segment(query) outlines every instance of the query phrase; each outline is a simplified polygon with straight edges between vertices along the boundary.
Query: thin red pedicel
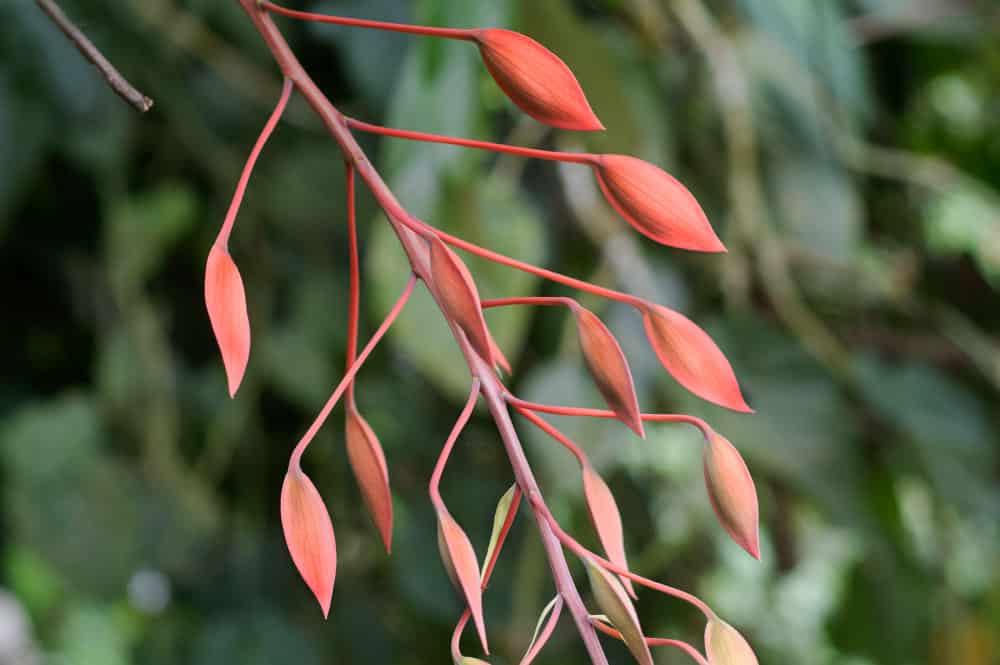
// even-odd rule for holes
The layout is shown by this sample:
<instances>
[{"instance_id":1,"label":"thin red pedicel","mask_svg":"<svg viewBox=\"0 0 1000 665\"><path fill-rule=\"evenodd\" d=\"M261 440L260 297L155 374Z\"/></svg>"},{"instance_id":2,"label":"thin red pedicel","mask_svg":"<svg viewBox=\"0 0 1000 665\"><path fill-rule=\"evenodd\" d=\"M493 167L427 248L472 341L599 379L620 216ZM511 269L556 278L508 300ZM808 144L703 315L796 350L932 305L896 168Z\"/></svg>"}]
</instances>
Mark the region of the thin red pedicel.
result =
<instances>
[{"instance_id":1,"label":"thin red pedicel","mask_svg":"<svg viewBox=\"0 0 1000 665\"><path fill-rule=\"evenodd\" d=\"M646 637L645 642L651 647L664 646L668 646L676 648L685 652L700 665L710 665L703 655L699 652L691 645L683 641L669 638L660 638ZM621 632L597 619L593 619L593 625L600 631L616 639L622 640Z\"/></svg>"}]
</instances>

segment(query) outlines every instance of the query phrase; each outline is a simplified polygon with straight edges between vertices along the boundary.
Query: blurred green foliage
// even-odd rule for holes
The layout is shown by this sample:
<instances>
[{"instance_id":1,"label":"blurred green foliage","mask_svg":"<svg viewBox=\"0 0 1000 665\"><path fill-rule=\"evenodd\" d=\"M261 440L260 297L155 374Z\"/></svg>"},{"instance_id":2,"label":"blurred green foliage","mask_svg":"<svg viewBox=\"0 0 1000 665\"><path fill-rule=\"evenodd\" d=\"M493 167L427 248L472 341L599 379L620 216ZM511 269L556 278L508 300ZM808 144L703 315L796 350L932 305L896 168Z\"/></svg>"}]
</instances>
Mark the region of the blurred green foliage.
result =
<instances>
[{"instance_id":1,"label":"blurred green foliage","mask_svg":"<svg viewBox=\"0 0 1000 665\"><path fill-rule=\"evenodd\" d=\"M668 167L697 194L731 250L725 256L693 256L652 245L610 214L587 172L449 147L363 139L402 202L418 216L485 246L677 306L707 327L731 359L757 415L730 414L687 395L661 371L632 313L589 300L620 336L647 410L681 410L706 417L746 454L761 496L763 563L752 562L718 529L704 494L698 437L681 427L653 426L644 444L615 423L559 420L582 443L613 488L625 516L627 545L637 571L698 592L751 638L763 662L809 665L994 665L1000 662L1000 316L1000 13L992 2L873 0L413 0L326 0L296 5L317 11L453 26L515 26L547 44L573 67L609 131L599 137L552 134L514 111L466 44L279 21L310 70L346 113L410 129L557 147L635 154ZM231 246L247 283L255 343L240 396L230 402L202 301L203 263L249 148L276 98L280 78L237 3L211 0L65 0L64 8L157 106L141 118L114 96L31 1L0 4L0 281L4 286L4 379L0 387L0 455L3 537L0 546L0 663L90 665L193 663L443 663L459 605L439 564L425 481L466 389L467 373L428 298L417 297L359 377L358 402L387 450L397 513L394 556L385 557L358 499L334 417L306 461L331 508L341 549L331 620L325 623L285 553L276 502L288 452L343 371L347 266L341 159L299 99L260 159ZM488 313L499 342L515 364L514 387L526 398L566 404L601 404L584 373L566 313L544 309ZM516 663L553 588L530 519L523 513L485 600L499 663ZM510 472L490 420L480 413L464 435L444 481L445 498L479 550L485 551L495 502L510 483ZM403 255L367 196L361 195L367 329L379 319L406 279ZM543 437L522 427L543 486L564 525L593 544L572 459ZM638 605L648 632L701 642L698 615L646 592ZM566 291L527 276L469 259L484 297ZM584 662L580 643L565 620L539 663ZM626 662L625 650L609 644L613 662ZM668 651L657 662L686 662Z\"/></svg>"}]
</instances>

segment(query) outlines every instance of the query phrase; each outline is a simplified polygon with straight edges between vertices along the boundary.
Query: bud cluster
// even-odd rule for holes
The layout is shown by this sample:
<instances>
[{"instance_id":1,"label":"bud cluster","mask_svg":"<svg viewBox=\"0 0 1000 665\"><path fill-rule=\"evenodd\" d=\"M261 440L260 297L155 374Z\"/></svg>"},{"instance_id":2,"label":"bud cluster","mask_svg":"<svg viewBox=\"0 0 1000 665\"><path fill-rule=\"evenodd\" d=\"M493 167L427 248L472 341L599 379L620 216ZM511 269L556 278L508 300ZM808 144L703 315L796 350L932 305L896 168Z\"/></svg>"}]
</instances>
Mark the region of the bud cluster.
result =
<instances>
[{"instance_id":1,"label":"bud cluster","mask_svg":"<svg viewBox=\"0 0 1000 665\"><path fill-rule=\"evenodd\" d=\"M527 296L481 301L473 275L453 248L593 294L628 304L642 318L648 341L665 370L693 394L732 410L750 412L728 360L707 334L683 314L641 299L516 260L443 232L407 213L354 141L352 130L398 138L443 143L590 166L609 205L641 234L661 244L693 251L725 251L698 202L682 184L658 167L630 156L555 152L382 127L342 116L304 71L274 23L272 15L474 42L490 75L516 106L537 120L556 128L581 131L603 130L575 76L561 59L527 35L501 29L459 29L397 24L300 12L263 0L240 0L286 76L282 96L249 157L226 220L207 258L205 289L206 306L221 353L231 395L236 394L250 358L250 328L242 279L226 246L255 161L281 116L293 90L299 92L326 123L345 158L351 273L346 374L304 436L293 449L280 500L281 521L292 560L326 616L330 608L337 561L333 523L320 493L301 467L303 453L342 396L346 395L346 452L362 498L388 553L391 548L393 517L389 467L378 439L353 400L355 378L366 359L404 307L419 280L430 291L468 363L472 378L468 400L443 446L428 487L436 514L441 559L466 608L456 627L451 649L455 664L486 662L461 654L461 635L471 618L484 654L489 654L482 596L523 497L535 514L559 593L545 609L522 663L530 663L543 647L565 608L572 617L595 665L607 663L595 630L623 641L638 663L652 665L651 647L666 646L681 649L698 663L716 665L756 665L756 658L744 638L701 600L685 591L639 576L629 570L621 515L613 494L579 446L538 414L617 419L642 439L648 422L687 423L704 434L704 475L709 499L725 531L752 556L759 557L757 499L753 481L736 447L702 420L687 415L642 413L628 361L613 333L597 315L571 298ZM582 358L608 409L545 405L519 399L505 386L498 369L513 370L494 341L484 317L483 309L506 306L556 306L568 308L574 317ZM490 545L482 565L466 533L450 513L438 490L449 457L479 398L490 408L517 481L498 503ZM354 185L360 175L396 230L413 272L396 305L361 352L357 353L359 284ZM518 414L572 452L580 465L583 496L604 555L588 550L561 528L546 505L513 427L510 414ZM690 602L706 619L704 652L680 640L646 636L635 608L636 584ZM565 550L579 557L586 569L598 614L587 609L565 564Z\"/></svg>"}]
</instances>

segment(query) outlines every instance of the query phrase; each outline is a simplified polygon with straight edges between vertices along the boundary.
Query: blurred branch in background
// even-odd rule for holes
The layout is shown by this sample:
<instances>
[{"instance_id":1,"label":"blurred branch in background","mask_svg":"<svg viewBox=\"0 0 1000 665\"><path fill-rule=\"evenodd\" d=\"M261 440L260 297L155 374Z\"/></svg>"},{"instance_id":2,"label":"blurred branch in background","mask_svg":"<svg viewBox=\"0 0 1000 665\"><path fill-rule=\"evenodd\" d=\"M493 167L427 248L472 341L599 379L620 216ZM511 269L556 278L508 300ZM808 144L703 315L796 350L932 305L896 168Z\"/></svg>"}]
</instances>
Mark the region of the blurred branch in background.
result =
<instances>
[{"instance_id":1,"label":"blurred branch in background","mask_svg":"<svg viewBox=\"0 0 1000 665\"><path fill-rule=\"evenodd\" d=\"M39 6L88 60L98 69L111 89L140 112L146 112L154 105L153 100L143 94L133 86L70 19L54 0L35 0Z\"/></svg>"}]
</instances>

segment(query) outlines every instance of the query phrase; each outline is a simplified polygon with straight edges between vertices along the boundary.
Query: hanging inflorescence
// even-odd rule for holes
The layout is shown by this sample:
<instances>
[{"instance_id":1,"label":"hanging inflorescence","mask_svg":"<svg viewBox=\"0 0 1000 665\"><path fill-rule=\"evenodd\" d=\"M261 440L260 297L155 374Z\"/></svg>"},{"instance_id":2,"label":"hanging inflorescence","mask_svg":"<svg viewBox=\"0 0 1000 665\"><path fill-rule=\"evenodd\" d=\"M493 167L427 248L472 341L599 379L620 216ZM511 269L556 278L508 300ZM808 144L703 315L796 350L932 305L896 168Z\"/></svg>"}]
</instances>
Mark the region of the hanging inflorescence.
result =
<instances>
[{"instance_id":1,"label":"hanging inflorescence","mask_svg":"<svg viewBox=\"0 0 1000 665\"><path fill-rule=\"evenodd\" d=\"M393 515L388 466L376 434L360 414L354 396L355 375L404 307L419 280L436 302L468 364L472 378L468 400L443 447L429 483L430 498L438 519L438 538L442 561L467 606L454 631L452 652L456 665L485 662L461 655L460 638L471 617L485 654L489 653L481 598L523 497L536 517L558 593L544 610L522 663L530 664L550 636L564 608L571 614L594 664L607 663L594 630L623 641L639 664L652 665L650 647L667 646L681 649L702 665L756 665L756 658L744 638L694 595L632 573L628 567L620 514L611 491L580 447L538 414L617 419L643 439L649 422L685 423L697 427L704 436L704 475L710 501L723 527L742 548L759 559L757 497L751 476L736 448L701 419L685 415L642 413L628 362L613 333L598 316L570 297L512 297L482 302L473 276L453 248L630 306L642 318L649 343L665 369L686 389L709 401L736 411L749 412L729 362L707 334L684 315L658 304L516 260L440 231L409 214L398 202L353 138L352 130L404 139L456 145L591 167L607 202L635 229L658 243L696 252L725 251L697 201L683 185L656 166L629 156L546 151L382 127L341 115L302 68L272 20L271 13L304 20L372 28L474 42L495 81L518 107L540 122L561 129L587 131L603 129L572 72L555 54L525 35L502 29L463 30L394 24L299 12L266 1L239 0L270 48L285 77L281 96L246 163L226 219L208 256L205 287L206 306L223 359L231 396L237 392L249 360L250 330L242 278L228 250L228 241L256 159L282 115L293 91L298 91L320 116L343 153L346 169L350 273L346 374L292 453L280 498L282 525L292 560L327 616L330 608L336 568L336 544L331 519L321 495L301 466L301 457L341 397L346 397L346 452L366 505L388 553L391 548ZM574 318L583 360L609 409L555 406L520 400L505 387L498 370L513 371L485 324L484 309L513 306L566 306ZM482 566L465 532L449 512L438 489L451 451L480 397L490 408L517 480L497 505L492 537ZM363 350L357 351L360 285L355 208L355 178L365 181L396 233L411 265L411 276L394 305ZM580 464L584 499L605 557L589 550L562 529L545 504L509 417L515 412L569 450ZM706 620L704 652L680 640L646 637L634 607L636 584L679 598L701 610ZM598 613L591 613L583 603L563 558L567 549L584 562Z\"/></svg>"}]
</instances>

